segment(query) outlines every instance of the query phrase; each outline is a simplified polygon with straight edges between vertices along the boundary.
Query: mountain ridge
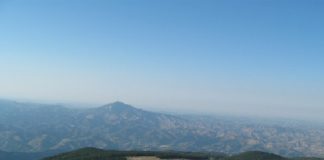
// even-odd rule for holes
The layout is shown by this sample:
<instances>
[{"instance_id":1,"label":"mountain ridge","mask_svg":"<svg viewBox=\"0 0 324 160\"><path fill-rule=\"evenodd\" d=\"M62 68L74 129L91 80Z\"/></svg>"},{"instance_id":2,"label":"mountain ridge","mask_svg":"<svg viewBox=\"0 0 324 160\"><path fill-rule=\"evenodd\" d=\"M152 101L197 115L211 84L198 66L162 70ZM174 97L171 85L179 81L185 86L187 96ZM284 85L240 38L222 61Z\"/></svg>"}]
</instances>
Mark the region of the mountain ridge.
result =
<instances>
[{"instance_id":1,"label":"mountain ridge","mask_svg":"<svg viewBox=\"0 0 324 160\"><path fill-rule=\"evenodd\" d=\"M146 111L121 102L114 102L94 108L84 108L80 109L63 107L56 105L43 105L37 104L36 107L27 107L33 105L16 102L14 103L0 103L0 150L11 152L38 152L52 150L71 150L88 146L105 149L134 150L138 149L145 150L168 150L191 151L218 151L226 153L233 154L251 150L261 150L287 156L321 156L324 151L324 141L320 139L324 134L323 129L296 126L261 124L242 121L241 119L227 119L207 117L183 116Z\"/></svg>"},{"instance_id":2,"label":"mountain ridge","mask_svg":"<svg viewBox=\"0 0 324 160\"><path fill-rule=\"evenodd\" d=\"M69 152L62 153L54 156L44 158L43 160L92 160L112 159L117 160L125 160L131 157L141 157L141 158L145 157L150 158L155 157L155 159L160 159L171 160L175 159L194 160L208 160L206 159L213 160L324 160L320 158L304 157L297 157L289 158L285 157L275 154L267 152L259 151L248 151L233 155L227 155L222 153L212 152L192 152L170 151L147 151L135 150L129 151L109 150L105 150L91 147L83 148Z\"/></svg>"},{"instance_id":3,"label":"mountain ridge","mask_svg":"<svg viewBox=\"0 0 324 160\"><path fill-rule=\"evenodd\" d=\"M152 151L132 150L128 151L112 150L106 150L90 147L85 147L87 148L83 148L68 152L63 153L53 156L44 158L43 160L69 160L73 159L78 160L92 160L111 159L126 160L128 156L129 157L156 157L162 159L189 159L204 160L209 158L212 157L216 159L224 158L226 155L222 153L210 152L193 152L171 151Z\"/></svg>"}]
</instances>

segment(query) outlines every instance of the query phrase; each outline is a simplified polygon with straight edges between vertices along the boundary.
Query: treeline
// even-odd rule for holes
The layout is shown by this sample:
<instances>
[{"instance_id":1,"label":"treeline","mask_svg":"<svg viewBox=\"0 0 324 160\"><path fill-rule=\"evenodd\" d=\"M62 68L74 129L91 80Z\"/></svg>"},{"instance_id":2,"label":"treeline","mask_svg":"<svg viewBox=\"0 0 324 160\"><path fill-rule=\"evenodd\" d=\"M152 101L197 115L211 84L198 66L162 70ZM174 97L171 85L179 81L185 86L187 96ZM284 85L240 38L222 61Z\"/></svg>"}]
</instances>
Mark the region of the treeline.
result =
<instances>
[{"instance_id":1,"label":"treeline","mask_svg":"<svg viewBox=\"0 0 324 160\"><path fill-rule=\"evenodd\" d=\"M167 151L124 151L104 150L93 148L85 148L79 150L70 152L47 158L43 159L46 160L109 160L126 160L126 157L137 156L154 156L163 159L184 159L201 160L205 160L211 158L216 159L220 159L225 157L225 155L224 154L216 153L194 152L189 152Z\"/></svg>"},{"instance_id":2,"label":"treeline","mask_svg":"<svg viewBox=\"0 0 324 160\"><path fill-rule=\"evenodd\" d=\"M251 151L229 156L219 153L197 152L190 152L168 151L124 151L104 150L93 148L85 148L78 150L74 151L43 159L44 160L127 160L127 157L146 156L153 156L162 159L177 159L200 160L324 160L320 158L303 157L297 158L288 158L284 157L274 154L265 152L257 151Z\"/></svg>"}]
</instances>

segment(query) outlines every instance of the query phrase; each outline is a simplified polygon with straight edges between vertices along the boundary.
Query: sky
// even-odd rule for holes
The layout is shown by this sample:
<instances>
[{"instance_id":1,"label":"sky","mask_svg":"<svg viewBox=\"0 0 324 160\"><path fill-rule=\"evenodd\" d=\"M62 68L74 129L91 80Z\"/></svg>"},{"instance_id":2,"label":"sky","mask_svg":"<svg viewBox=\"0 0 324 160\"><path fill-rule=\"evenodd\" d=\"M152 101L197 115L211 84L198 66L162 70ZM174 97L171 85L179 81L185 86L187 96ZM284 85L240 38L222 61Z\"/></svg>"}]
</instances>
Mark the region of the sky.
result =
<instances>
[{"instance_id":1,"label":"sky","mask_svg":"<svg viewBox=\"0 0 324 160\"><path fill-rule=\"evenodd\" d=\"M201 113L220 113L323 120L322 115L324 111L324 1L318 0L146 0L0 0L0 97L13 99L71 103L103 104L115 101L121 101L146 108L174 111Z\"/></svg>"}]
</instances>

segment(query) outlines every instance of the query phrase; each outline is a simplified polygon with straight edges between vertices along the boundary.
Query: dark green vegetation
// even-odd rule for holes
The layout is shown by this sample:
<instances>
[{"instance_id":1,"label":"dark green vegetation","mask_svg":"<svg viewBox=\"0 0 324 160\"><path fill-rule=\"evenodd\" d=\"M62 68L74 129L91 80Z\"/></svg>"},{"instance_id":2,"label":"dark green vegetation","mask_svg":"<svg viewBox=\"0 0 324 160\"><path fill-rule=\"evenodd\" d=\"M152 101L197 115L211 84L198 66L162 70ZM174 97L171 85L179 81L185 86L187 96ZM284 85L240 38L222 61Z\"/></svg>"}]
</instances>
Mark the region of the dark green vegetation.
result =
<instances>
[{"instance_id":1,"label":"dark green vegetation","mask_svg":"<svg viewBox=\"0 0 324 160\"><path fill-rule=\"evenodd\" d=\"M250 152L245 152L237 155L231 156L226 158L226 160L288 160L288 158L285 158L281 156L275 154L263 152L257 151L248 151Z\"/></svg>"},{"instance_id":2,"label":"dark green vegetation","mask_svg":"<svg viewBox=\"0 0 324 160\"><path fill-rule=\"evenodd\" d=\"M61 152L57 151L43 152L30 153L14 152L6 152L0 151L0 160L38 160L43 158L46 157L58 154L59 153Z\"/></svg>"},{"instance_id":3,"label":"dark green vegetation","mask_svg":"<svg viewBox=\"0 0 324 160\"><path fill-rule=\"evenodd\" d=\"M194 159L198 160L207 159L211 157L215 158L216 159L224 158L225 156L224 154L218 153L214 153L192 152L186 152L164 151L115 151L107 150L109 151L93 148L86 148L82 149L70 152L47 158L43 159L46 160L102 160L106 159L113 160L126 160L126 157L147 156L154 156L163 159Z\"/></svg>"},{"instance_id":4,"label":"dark green vegetation","mask_svg":"<svg viewBox=\"0 0 324 160\"><path fill-rule=\"evenodd\" d=\"M167 150L190 151L198 152L201 151L217 151L230 154L253 150L260 150L286 156L321 156L324 151L324 129L319 127L312 127L308 125L300 125L280 123L269 123L249 121L243 119L218 117L194 116L187 116L171 115L145 111L120 102L105 105L97 108L79 109L73 109L58 105L50 105L26 103L22 103L0 100L0 150L8 152L41 152L57 150L69 151L85 147L92 147L105 149L122 150Z\"/></svg>"},{"instance_id":5,"label":"dark green vegetation","mask_svg":"<svg viewBox=\"0 0 324 160\"><path fill-rule=\"evenodd\" d=\"M324 160L319 158L287 158L274 154L265 152L257 151L251 151L231 156L228 156L224 154L218 153L191 152L186 152L164 151L110 151L112 150L107 151L99 149L93 148L85 148L78 150L74 151L65 153L55 156L42 159L45 160L125 160L129 157L144 156L153 156L162 159L180 159L203 160L260 160Z\"/></svg>"}]
</instances>

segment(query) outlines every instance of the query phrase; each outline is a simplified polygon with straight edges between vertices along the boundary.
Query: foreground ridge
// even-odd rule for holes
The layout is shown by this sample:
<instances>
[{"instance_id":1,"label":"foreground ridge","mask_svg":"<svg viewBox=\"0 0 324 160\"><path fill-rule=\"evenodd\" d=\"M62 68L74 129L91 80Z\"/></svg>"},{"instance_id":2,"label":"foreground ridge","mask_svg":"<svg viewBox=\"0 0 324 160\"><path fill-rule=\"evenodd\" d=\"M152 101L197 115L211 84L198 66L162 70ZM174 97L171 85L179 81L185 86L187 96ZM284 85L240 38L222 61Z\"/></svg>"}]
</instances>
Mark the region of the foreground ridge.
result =
<instances>
[{"instance_id":1,"label":"foreground ridge","mask_svg":"<svg viewBox=\"0 0 324 160\"><path fill-rule=\"evenodd\" d=\"M73 151L64 153L54 156L42 159L45 160L99 160L106 159L121 160L125 160L131 157L155 157L159 159L195 159L200 160L213 158L214 159L221 159L226 157L226 155L222 153L208 152L194 152L172 151L126 151L110 150L106 150L89 147L85 148Z\"/></svg>"},{"instance_id":2,"label":"foreground ridge","mask_svg":"<svg viewBox=\"0 0 324 160\"><path fill-rule=\"evenodd\" d=\"M170 151L125 151L109 150L105 150L94 148L84 148L77 150L60 154L52 157L45 158L42 160L107 160L105 159L114 160L127 160L138 159L142 160L157 159L169 159L202 160L261 160L324 160L320 158L309 158L305 157L293 158L282 157L282 156L271 153L258 151L250 151L230 156L222 153L212 152L192 152Z\"/></svg>"}]
</instances>

